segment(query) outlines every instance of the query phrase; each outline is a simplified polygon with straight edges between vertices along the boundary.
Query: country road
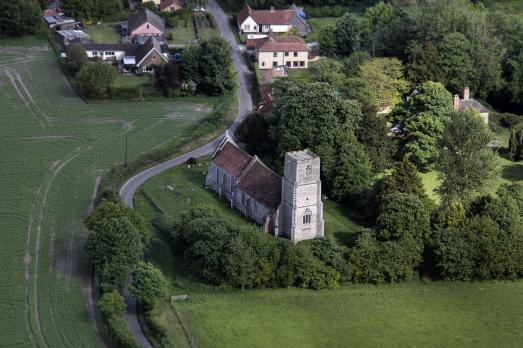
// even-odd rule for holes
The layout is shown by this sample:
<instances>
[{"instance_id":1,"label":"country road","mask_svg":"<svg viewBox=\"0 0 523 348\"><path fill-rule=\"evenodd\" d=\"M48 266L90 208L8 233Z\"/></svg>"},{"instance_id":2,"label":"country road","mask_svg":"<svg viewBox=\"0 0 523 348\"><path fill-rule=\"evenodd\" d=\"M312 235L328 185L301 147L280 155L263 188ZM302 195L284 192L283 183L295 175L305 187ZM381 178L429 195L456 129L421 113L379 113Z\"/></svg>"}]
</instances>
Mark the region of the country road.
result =
<instances>
[{"instance_id":1,"label":"country road","mask_svg":"<svg viewBox=\"0 0 523 348\"><path fill-rule=\"evenodd\" d=\"M238 93L238 109L236 117L228 131L232 134L235 132L237 125L243 121L249 114L252 110L252 102L251 89L253 85L254 74L249 70L246 60L235 39L229 23L229 19L215 0L209 0L207 9L214 17L221 36L228 41L231 46L233 53L233 66L237 75ZM133 199L136 192L147 180L165 171L181 164L191 157L201 157L210 154L218 144L222 137L222 135L214 140L200 147L180 156L176 157L147 169L135 175L125 182L122 186L119 193L122 200L128 207L133 207ZM138 343L145 348L152 348L151 344L145 335L138 321L137 306L136 300L129 293L127 280L124 292L125 300L127 307L125 318L128 327Z\"/></svg>"}]
</instances>

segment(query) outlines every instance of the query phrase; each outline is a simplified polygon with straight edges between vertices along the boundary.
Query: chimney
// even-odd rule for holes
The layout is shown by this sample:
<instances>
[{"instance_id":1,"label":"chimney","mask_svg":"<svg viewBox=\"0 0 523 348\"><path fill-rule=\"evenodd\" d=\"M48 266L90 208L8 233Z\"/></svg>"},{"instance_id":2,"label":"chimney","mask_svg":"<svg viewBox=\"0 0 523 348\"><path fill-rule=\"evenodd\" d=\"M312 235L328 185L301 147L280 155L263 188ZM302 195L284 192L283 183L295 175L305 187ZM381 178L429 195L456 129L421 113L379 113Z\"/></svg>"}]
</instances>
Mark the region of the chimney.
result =
<instances>
[{"instance_id":1,"label":"chimney","mask_svg":"<svg viewBox=\"0 0 523 348\"><path fill-rule=\"evenodd\" d=\"M470 92L469 87L465 87L464 90L463 99L465 100L469 100L470 98Z\"/></svg>"},{"instance_id":2,"label":"chimney","mask_svg":"<svg viewBox=\"0 0 523 348\"><path fill-rule=\"evenodd\" d=\"M454 110L459 110L460 103L460 99L458 95L456 94L454 97L453 102L453 106Z\"/></svg>"},{"instance_id":3,"label":"chimney","mask_svg":"<svg viewBox=\"0 0 523 348\"><path fill-rule=\"evenodd\" d=\"M275 10L274 6L270 6L270 11L272 12L276 11Z\"/></svg>"}]
</instances>

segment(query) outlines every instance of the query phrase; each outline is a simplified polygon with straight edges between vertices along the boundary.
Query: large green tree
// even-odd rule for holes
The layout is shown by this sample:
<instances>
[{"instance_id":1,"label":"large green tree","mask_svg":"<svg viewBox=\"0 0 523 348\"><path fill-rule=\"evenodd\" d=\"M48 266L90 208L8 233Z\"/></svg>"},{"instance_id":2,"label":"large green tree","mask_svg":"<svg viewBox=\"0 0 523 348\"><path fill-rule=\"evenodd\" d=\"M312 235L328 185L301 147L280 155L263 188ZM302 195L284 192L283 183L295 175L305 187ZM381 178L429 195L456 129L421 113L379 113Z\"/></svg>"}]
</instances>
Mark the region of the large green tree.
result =
<instances>
[{"instance_id":1,"label":"large green tree","mask_svg":"<svg viewBox=\"0 0 523 348\"><path fill-rule=\"evenodd\" d=\"M411 97L393 111L393 122L398 125L402 136L402 151L403 156L415 164L421 170L426 171L431 169L438 155L439 147L439 141L441 137L445 120L449 118L452 111L452 96L441 83L427 82L418 87Z\"/></svg>"},{"instance_id":2,"label":"large green tree","mask_svg":"<svg viewBox=\"0 0 523 348\"><path fill-rule=\"evenodd\" d=\"M132 281L129 287L130 293L142 304L147 308L152 308L156 303L167 295L167 289L168 285L167 281L160 270L150 263L146 262L140 262L132 272Z\"/></svg>"},{"instance_id":3,"label":"large green tree","mask_svg":"<svg viewBox=\"0 0 523 348\"><path fill-rule=\"evenodd\" d=\"M361 25L359 19L355 14L350 12L346 12L336 23L335 29L335 33L337 49L338 53L344 56L348 56L353 52L359 50L361 45L362 35Z\"/></svg>"},{"instance_id":4,"label":"large green tree","mask_svg":"<svg viewBox=\"0 0 523 348\"><path fill-rule=\"evenodd\" d=\"M203 41L197 46L190 47L184 51L182 62L182 74L185 79L189 79L197 83L197 87L199 91L212 95L220 95L234 90L235 86L234 74L232 66L232 53L230 45L223 38L215 37L207 41Z\"/></svg>"},{"instance_id":5,"label":"large green tree","mask_svg":"<svg viewBox=\"0 0 523 348\"><path fill-rule=\"evenodd\" d=\"M393 193L399 193L412 194L421 199L425 199L427 197L423 183L415 165L406 159L404 159L395 165L394 169L390 175L386 177L383 191L383 195L387 195Z\"/></svg>"},{"instance_id":6,"label":"large green tree","mask_svg":"<svg viewBox=\"0 0 523 348\"><path fill-rule=\"evenodd\" d=\"M111 91L112 85L117 75L115 68L111 65L106 64L101 61L96 61L96 62L89 64L83 66L76 76L76 80L79 88L83 95L91 99L103 99L108 97Z\"/></svg>"},{"instance_id":7,"label":"large green tree","mask_svg":"<svg viewBox=\"0 0 523 348\"><path fill-rule=\"evenodd\" d=\"M523 159L523 123L517 125L512 128L509 140L509 156L510 160L515 161L519 161Z\"/></svg>"},{"instance_id":8,"label":"large green tree","mask_svg":"<svg viewBox=\"0 0 523 348\"><path fill-rule=\"evenodd\" d=\"M74 44L69 47L67 54L66 65L71 73L74 74L78 73L82 68L89 63L89 60L86 53L85 49L82 45L78 44Z\"/></svg>"},{"instance_id":9,"label":"large green tree","mask_svg":"<svg viewBox=\"0 0 523 348\"><path fill-rule=\"evenodd\" d=\"M12 1L4 0L0 2L0 38L17 37L27 35L34 35L43 31L40 8L36 0L22 0Z\"/></svg>"},{"instance_id":10,"label":"large green tree","mask_svg":"<svg viewBox=\"0 0 523 348\"><path fill-rule=\"evenodd\" d=\"M475 87L473 84L475 77L473 63L471 55L471 43L461 32L454 32L444 36L439 46L440 56L439 66L444 75L445 83L448 88L454 93L458 93L468 86Z\"/></svg>"},{"instance_id":11,"label":"large green tree","mask_svg":"<svg viewBox=\"0 0 523 348\"><path fill-rule=\"evenodd\" d=\"M476 111L468 110L464 112L453 112L451 116L445 123L445 130L442 137L438 161L436 167L442 182L437 191L446 199L456 199L463 200L468 198L474 193L483 191L495 174L498 163L498 157L488 145L493 139L493 135Z\"/></svg>"}]
</instances>

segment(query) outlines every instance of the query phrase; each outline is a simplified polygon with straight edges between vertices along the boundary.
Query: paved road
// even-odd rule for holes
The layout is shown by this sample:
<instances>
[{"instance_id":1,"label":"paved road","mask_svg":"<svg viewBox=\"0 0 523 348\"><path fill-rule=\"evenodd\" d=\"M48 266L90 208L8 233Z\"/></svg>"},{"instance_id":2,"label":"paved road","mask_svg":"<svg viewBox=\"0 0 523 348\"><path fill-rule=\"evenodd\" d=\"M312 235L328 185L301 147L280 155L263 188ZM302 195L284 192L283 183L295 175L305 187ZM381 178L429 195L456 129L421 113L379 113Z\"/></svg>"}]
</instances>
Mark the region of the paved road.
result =
<instances>
[{"instance_id":1,"label":"paved road","mask_svg":"<svg viewBox=\"0 0 523 348\"><path fill-rule=\"evenodd\" d=\"M230 134L234 134L238 124L242 122L252 109L252 104L251 89L254 77L248 66L243 54L235 40L234 35L229 25L228 17L214 0L209 0L207 9L214 17L222 37L226 39L232 47L233 53L233 65L237 74L238 92L238 112L235 119L229 129ZM137 174L124 183L120 190L120 196L123 202L129 207L133 208L133 198L136 191L149 179L167 170L184 163L190 157L201 157L210 154L217 146L223 135L204 145L185 154L149 168ZM127 307L125 318L129 329L139 343L146 348L152 348L152 346L144 334L138 321L136 300L129 294L127 281L124 291L124 296Z\"/></svg>"}]
</instances>

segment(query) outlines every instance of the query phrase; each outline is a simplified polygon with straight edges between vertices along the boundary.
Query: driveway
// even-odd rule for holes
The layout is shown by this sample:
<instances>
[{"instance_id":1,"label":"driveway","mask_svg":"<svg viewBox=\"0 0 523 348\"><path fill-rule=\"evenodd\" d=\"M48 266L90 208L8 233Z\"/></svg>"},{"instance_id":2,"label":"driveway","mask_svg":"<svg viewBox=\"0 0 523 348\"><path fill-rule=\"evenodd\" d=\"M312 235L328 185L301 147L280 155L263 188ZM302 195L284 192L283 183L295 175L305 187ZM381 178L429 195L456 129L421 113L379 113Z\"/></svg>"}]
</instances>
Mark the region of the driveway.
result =
<instances>
[{"instance_id":1,"label":"driveway","mask_svg":"<svg viewBox=\"0 0 523 348\"><path fill-rule=\"evenodd\" d=\"M228 131L231 135L235 132L237 125L243 121L252 111L252 102L251 89L253 85L254 74L249 70L246 59L235 39L229 23L229 19L215 0L208 0L207 9L214 17L221 36L228 41L232 49L233 61L233 66L236 73L238 88L237 94L238 98L238 111L236 117ZM219 143L223 135L206 144L183 155L171 159L147 169L135 175L125 182L121 188L119 193L122 200L127 207L133 207L133 198L136 191L149 179L167 170L184 163L188 158L193 157L197 158L211 154ZM127 307L125 318L128 327L138 343L146 348L152 348L152 346L146 337L138 322L138 318L136 300L129 294L127 281L124 291L124 296Z\"/></svg>"}]
</instances>

